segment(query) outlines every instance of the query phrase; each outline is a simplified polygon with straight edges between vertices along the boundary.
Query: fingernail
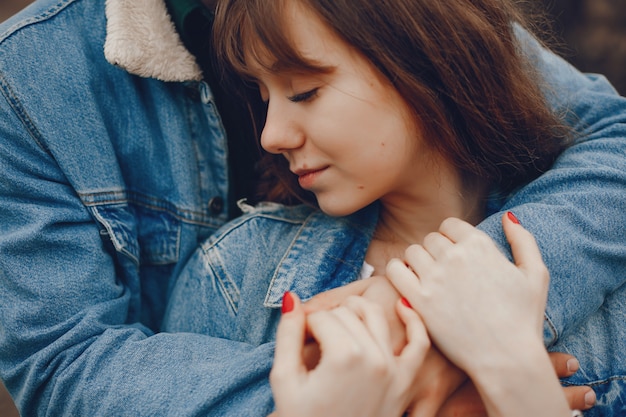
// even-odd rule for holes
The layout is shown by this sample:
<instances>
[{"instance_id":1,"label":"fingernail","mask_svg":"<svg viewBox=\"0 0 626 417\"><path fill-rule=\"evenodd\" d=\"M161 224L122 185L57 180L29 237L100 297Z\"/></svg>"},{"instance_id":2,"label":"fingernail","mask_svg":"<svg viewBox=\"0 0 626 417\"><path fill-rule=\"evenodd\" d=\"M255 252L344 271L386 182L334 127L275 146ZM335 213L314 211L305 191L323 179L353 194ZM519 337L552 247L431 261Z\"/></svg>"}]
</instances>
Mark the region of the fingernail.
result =
<instances>
[{"instance_id":1,"label":"fingernail","mask_svg":"<svg viewBox=\"0 0 626 417\"><path fill-rule=\"evenodd\" d=\"M401 298L401 303L407 307L409 308L413 308L412 307L409 301L404 297Z\"/></svg>"},{"instance_id":2,"label":"fingernail","mask_svg":"<svg viewBox=\"0 0 626 417\"><path fill-rule=\"evenodd\" d=\"M512 212L508 211L507 214L507 216L513 223L517 224L521 224L519 220L517 218Z\"/></svg>"},{"instance_id":3,"label":"fingernail","mask_svg":"<svg viewBox=\"0 0 626 417\"><path fill-rule=\"evenodd\" d=\"M586 393L584 397L585 403L586 406L590 407L594 405L596 401L596 395L594 391L592 390L587 393Z\"/></svg>"},{"instance_id":4,"label":"fingernail","mask_svg":"<svg viewBox=\"0 0 626 417\"><path fill-rule=\"evenodd\" d=\"M577 372L579 368L579 363L577 359L573 358L571 358L566 362L568 371L573 374Z\"/></svg>"},{"instance_id":5,"label":"fingernail","mask_svg":"<svg viewBox=\"0 0 626 417\"><path fill-rule=\"evenodd\" d=\"M292 311L294 307L294 301L292 296L290 292L286 291L283 296L281 310L282 314L288 313Z\"/></svg>"}]
</instances>

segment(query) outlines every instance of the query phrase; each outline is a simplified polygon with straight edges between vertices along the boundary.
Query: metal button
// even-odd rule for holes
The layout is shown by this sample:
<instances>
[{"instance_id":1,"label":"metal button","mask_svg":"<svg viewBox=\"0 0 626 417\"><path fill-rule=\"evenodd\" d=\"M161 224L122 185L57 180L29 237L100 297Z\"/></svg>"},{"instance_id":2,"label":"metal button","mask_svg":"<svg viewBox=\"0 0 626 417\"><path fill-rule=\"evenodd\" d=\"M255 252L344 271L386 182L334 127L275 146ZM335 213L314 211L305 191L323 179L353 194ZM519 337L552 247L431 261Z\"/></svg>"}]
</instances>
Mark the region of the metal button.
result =
<instances>
[{"instance_id":1,"label":"metal button","mask_svg":"<svg viewBox=\"0 0 626 417\"><path fill-rule=\"evenodd\" d=\"M211 198L208 204L209 209L212 214L215 215L219 214L223 211L224 207L224 199L221 197L217 196L212 198Z\"/></svg>"}]
</instances>

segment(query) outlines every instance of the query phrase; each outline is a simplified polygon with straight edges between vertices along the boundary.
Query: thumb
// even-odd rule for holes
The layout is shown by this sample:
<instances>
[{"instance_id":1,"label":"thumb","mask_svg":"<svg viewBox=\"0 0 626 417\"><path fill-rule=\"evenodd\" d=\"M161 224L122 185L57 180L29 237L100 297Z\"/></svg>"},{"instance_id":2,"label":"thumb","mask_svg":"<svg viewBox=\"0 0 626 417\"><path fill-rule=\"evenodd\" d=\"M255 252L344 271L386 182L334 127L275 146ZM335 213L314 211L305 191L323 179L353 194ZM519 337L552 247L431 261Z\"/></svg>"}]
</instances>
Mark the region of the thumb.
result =
<instances>
[{"instance_id":1,"label":"thumb","mask_svg":"<svg viewBox=\"0 0 626 417\"><path fill-rule=\"evenodd\" d=\"M303 361L303 350L305 339L306 321L303 306L299 298L294 294L290 292L286 292L283 297L282 316L277 328L275 354L274 362L270 376L272 385L279 384L281 385L291 383L297 378L296 375L306 372L306 367Z\"/></svg>"},{"instance_id":2,"label":"thumb","mask_svg":"<svg viewBox=\"0 0 626 417\"><path fill-rule=\"evenodd\" d=\"M543 260L537 244L531 233L526 230L512 212L509 211L503 215L502 222L505 235L510 245L515 264L519 267L526 270L533 270L539 266L543 266Z\"/></svg>"}]
</instances>

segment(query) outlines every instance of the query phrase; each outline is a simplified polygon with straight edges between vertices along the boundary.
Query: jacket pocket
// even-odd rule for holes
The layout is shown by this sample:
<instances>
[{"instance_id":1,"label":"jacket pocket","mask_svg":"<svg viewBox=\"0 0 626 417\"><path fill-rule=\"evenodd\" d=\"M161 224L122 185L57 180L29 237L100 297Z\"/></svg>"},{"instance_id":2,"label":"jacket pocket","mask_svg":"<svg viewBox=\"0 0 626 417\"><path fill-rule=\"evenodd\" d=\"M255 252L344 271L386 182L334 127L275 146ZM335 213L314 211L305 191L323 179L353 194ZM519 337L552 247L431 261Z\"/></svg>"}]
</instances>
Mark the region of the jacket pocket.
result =
<instances>
[{"instance_id":1,"label":"jacket pocket","mask_svg":"<svg viewBox=\"0 0 626 417\"><path fill-rule=\"evenodd\" d=\"M164 265L176 263L179 258L180 232L181 226L180 220L170 213L143 206L122 203L91 206L90 210L96 219L104 229L102 231L103 239L110 241L116 251L131 259L136 265Z\"/></svg>"}]
</instances>

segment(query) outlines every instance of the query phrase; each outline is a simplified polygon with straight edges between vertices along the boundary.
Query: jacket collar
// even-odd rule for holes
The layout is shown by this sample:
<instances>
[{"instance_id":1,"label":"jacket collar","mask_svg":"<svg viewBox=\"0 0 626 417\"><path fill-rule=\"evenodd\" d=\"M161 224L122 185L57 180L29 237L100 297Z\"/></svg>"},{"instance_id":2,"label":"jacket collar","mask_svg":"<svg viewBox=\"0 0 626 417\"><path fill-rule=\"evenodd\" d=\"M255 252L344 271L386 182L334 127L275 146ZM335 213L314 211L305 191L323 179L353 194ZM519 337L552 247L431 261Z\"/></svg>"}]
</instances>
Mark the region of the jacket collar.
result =
<instances>
[{"instance_id":1,"label":"jacket collar","mask_svg":"<svg viewBox=\"0 0 626 417\"><path fill-rule=\"evenodd\" d=\"M202 72L195 58L185 47L170 17L164 0L106 0L107 33L104 48L105 57L112 64L120 67L132 74L147 78L154 78L167 82L198 81L202 79Z\"/></svg>"}]
</instances>

